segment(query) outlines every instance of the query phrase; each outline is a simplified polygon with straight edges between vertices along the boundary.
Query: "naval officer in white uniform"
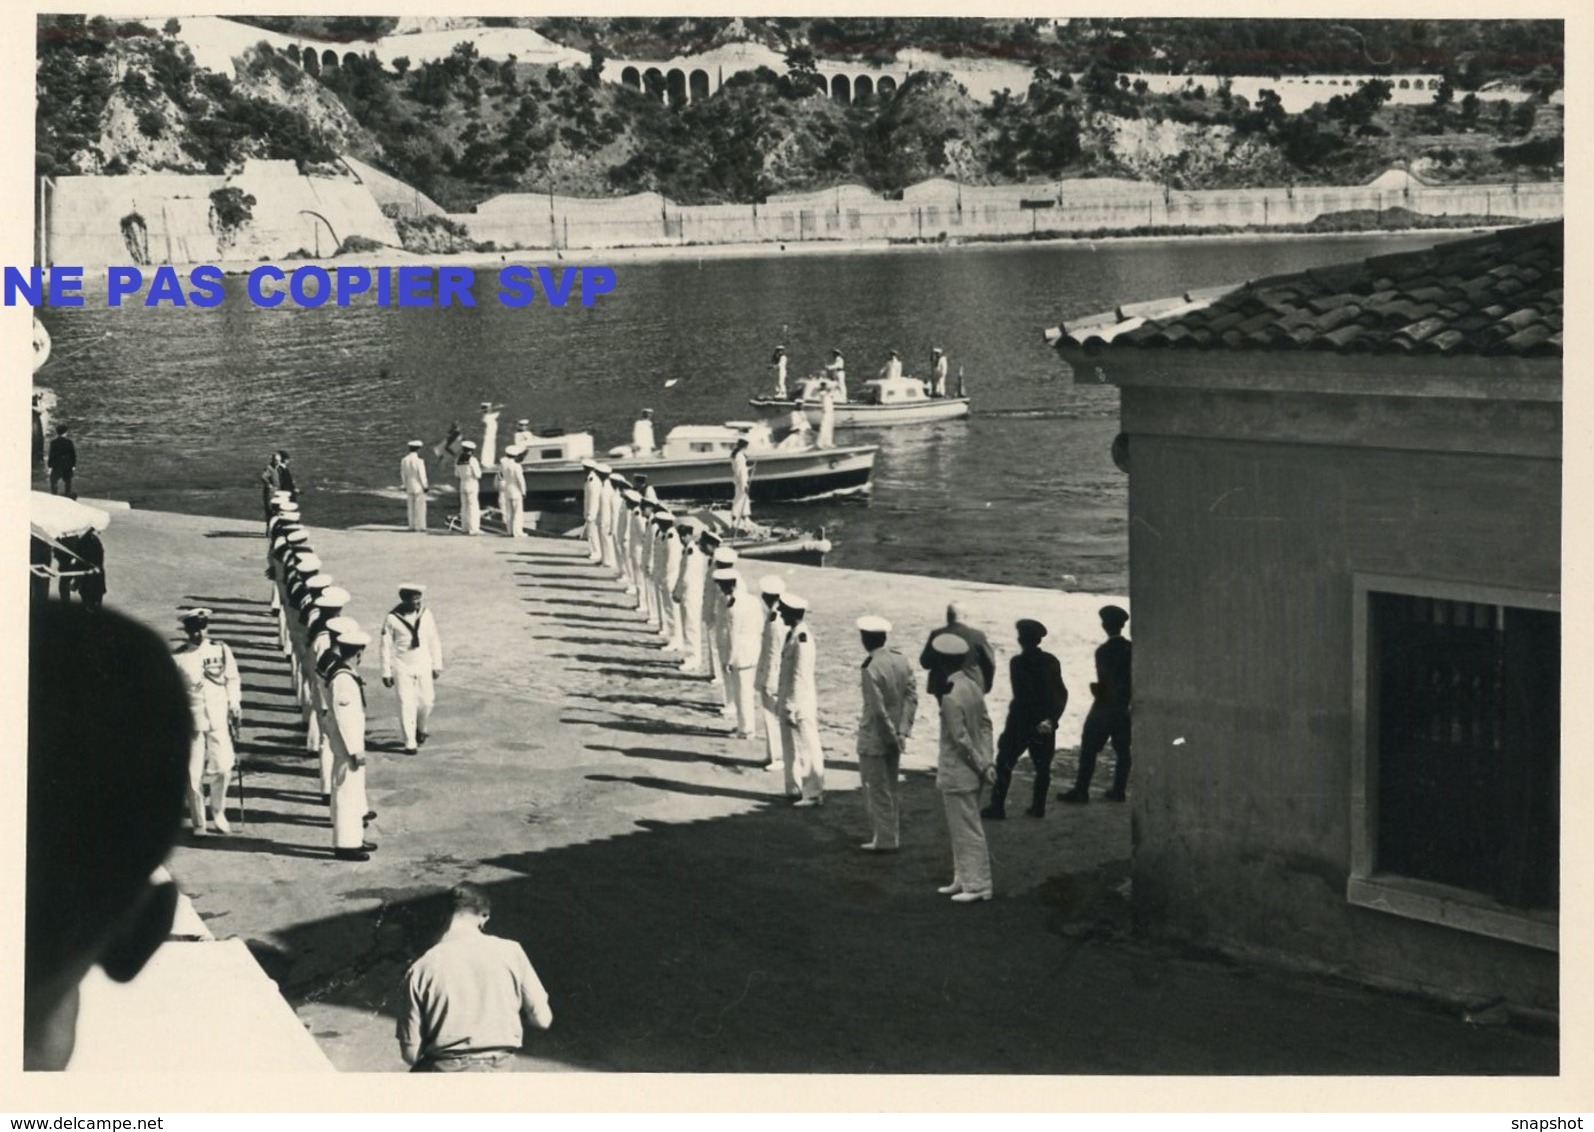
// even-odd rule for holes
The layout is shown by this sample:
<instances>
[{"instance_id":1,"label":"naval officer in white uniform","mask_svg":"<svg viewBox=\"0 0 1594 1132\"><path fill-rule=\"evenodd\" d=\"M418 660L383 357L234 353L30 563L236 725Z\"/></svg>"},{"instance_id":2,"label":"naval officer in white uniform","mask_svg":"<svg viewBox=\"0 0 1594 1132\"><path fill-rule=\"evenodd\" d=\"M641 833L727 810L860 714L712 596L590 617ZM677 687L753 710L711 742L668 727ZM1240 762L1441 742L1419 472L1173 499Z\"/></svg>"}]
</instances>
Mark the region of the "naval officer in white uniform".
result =
<instances>
[{"instance_id":1,"label":"naval officer in white uniform","mask_svg":"<svg viewBox=\"0 0 1594 1132\"><path fill-rule=\"evenodd\" d=\"M205 799L207 788L215 827L220 834L232 832L225 816L225 800L235 762L234 738L241 719L241 681L231 647L209 637L210 609L198 608L183 612L178 619L188 639L174 651L174 659L188 691L192 730L189 766L189 806L194 836L206 834Z\"/></svg>"},{"instance_id":2,"label":"naval officer in white uniform","mask_svg":"<svg viewBox=\"0 0 1594 1132\"><path fill-rule=\"evenodd\" d=\"M425 586L415 583L405 583L399 587L399 603L386 615L381 630L380 658L383 686L396 688L404 753L414 756L427 737L429 718L435 702L434 682L443 672L443 654L440 639L432 613L423 603Z\"/></svg>"}]
</instances>

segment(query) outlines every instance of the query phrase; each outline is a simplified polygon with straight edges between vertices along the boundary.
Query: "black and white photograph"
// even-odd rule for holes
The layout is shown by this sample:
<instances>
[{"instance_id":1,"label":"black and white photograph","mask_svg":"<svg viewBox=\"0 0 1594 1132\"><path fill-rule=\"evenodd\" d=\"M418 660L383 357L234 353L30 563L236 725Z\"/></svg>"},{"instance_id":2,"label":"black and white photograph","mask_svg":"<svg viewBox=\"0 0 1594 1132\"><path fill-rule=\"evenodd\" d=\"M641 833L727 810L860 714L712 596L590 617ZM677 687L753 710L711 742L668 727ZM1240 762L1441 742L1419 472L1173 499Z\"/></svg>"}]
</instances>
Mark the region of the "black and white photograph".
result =
<instances>
[{"instance_id":1,"label":"black and white photograph","mask_svg":"<svg viewBox=\"0 0 1594 1132\"><path fill-rule=\"evenodd\" d=\"M31 1080L167 1074L682 1074L813 1082L763 1094L765 1108L852 1107L822 1094L825 1076L968 1080L949 1107L1081 1111L1071 1089L1119 1078L1117 1107L1160 1078L1364 1078L1363 1108L1384 1109L1380 1081L1512 1079L1518 1099L1572 1097L1561 1040L1563 928L1562 786L1563 364L1569 21L1524 9L1164 15L922 14L415 14L29 11L6 17L34 60L32 174L15 173L5 314L32 331L29 557L25 667L27 757L9 776L25 841L20 1071ZM237 1108L223 1091L185 1106Z\"/></svg>"}]
</instances>

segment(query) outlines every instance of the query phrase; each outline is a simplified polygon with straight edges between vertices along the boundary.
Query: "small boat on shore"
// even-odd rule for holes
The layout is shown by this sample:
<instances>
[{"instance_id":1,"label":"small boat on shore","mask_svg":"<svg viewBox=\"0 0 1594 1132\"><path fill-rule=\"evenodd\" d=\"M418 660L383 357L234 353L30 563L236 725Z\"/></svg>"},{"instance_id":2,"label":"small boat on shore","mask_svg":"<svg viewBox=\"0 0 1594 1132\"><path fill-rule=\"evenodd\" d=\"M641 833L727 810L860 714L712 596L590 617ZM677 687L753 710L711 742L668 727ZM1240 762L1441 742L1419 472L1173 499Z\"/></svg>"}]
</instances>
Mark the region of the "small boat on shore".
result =
<instances>
[{"instance_id":1,"label":"small boat on shore","mask_svg":"<svg viewBox=\"0 0 1594 1132\"><path fill-rule=\"evenodd\" d=\"M684 425L670 429L659 452L643 455L611 455L603 459L616 471L631 477L642 472L661 499L669 501L732 500L731 456L736 440L746 438L751 471L750 496L754 502L801 500L867 491L879 446L864 445L821 447L805 431L778 438L767 422L733 421L720 426ZM542 434L521 458L527 486L526 507L530 510L579 507L587 475L579 461L594 458L591 433ZM484 506L497 501L497 469L484 466L480 493Z\"/></svg>"},{"instance_id":2,"label":"small boat on shore","mask_svg":"<svg viewBox=\"0 0 1594 1132\"><path fill-rule=\"evenodd\" d=\"M855 399L832 402L835 427L882 427L901 424L918 424L965 418L970 413L970 399L966 396L934 397L927 393L925 382L909 377L873 379L864 383ZM800 407L813 425L818 426L823 416L823 378L809 377L798 383L797 397L788 399L754 398L748 404L769 414L788 414Z\"/></svg>"}]
</instances>

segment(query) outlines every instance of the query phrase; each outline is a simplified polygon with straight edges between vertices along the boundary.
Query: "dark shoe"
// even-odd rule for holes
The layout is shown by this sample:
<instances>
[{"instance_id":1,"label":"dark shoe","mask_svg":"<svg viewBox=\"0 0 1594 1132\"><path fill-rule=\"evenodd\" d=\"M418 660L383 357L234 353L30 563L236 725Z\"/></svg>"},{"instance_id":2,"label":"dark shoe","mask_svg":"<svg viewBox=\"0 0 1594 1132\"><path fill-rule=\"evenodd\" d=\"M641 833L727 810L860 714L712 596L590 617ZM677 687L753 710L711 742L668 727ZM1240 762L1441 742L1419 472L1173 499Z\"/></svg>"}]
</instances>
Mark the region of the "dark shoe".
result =
<instances>
[{"instance_id":1,"label":"dark shoe","mask_svg":"<svg viewBox=\"0 0 1594 1132\"><path fill-rule=\"evenodd\" d=\"M1126 795L1124 791L1116 789L1107 791L1103 796L1104 800L1121 803L1126 801Z\"/></svg>"},{"instance_id":2,"label":"dark shoe","mask_svg":"<svg viewBox=\"0 0 1594 1132\"><path fill-rule=\"evenodd\" d=\"M417 744L420 745L425 743L428 738L428 733L425 731L417 731Z\"/></svg>"},{"instance_id":3,"label":"dark shoe","mask_svg":"<svg viewBox=\"0 0 1594 1132\"><path fill-rule=\"evenodd\" d=\"M378 816L377 812L373 810L374 811L368 811L363 817L362 821L367 824L375 820Z\"/></svg>"},{"instance_id":4,"label":"dark shoe","mask_svg":"<svg viewBox=\"0 0 1594 1132\"><path fill-rule=\"evenodd\" d=\"M1089 795L1084 791L1076 788L1056 795L1057 800L1067 803L1074 804L1084 804L1089 802Z\"/></svg>"},{"instance_id":5,"label":"dark shoe","mask_svg":"<svg viewBox=\"0 0 1594 1132\"><path fill-rule=\"evenodd\" d=\"M361 850L368 853L376 850L379 848L378 844L368 841L363 841L362 843Z\"/></svg>"},{"instance_id":6,"label":"dark shoe","mask_svg":"<svg viewBox=\"0 0 1594 1132\"><path fill-rule=\"evenodd\" d=\"M1032 806L1025 810L1026 815L1035 818L1043 818L1045 814L1044 807Z\"/></svg>"},{"instance_id":7,"label":"dark shoe","mask_svg":"<svg viewBox=\"0 0 1594 1132\"><path fill-rule=\"evenodd\" d=\"M416 756L418 752L417 748L412 747L404 748L403 753L408 756Z\"/></svg>"},{"instance_id":8,"label":"dark shoe","mask_svg":"<svg viewBox=\"0 0 1594 1132\"><path fill-rule=\"evenodd\" d=\"M324 793L322 796L322 804L330 806L331 800L331 793Z\"/></svg>"},{"instance_id":9,"label":"dark shoe","mask_svg":"<svg viewBox=\"0 0 1594 1132\"><path fill-rule=\"evenodd\" d=\"M1005 809L992 806L987 806L980 811L980 815L983 819L992 820L1005 820Z\"/></svg>"},{"instance_id":10,"label":"dark shoe","mask_svg":"<svg viewBox=\"0 0 1594 1132\"><path fill-rule=\"evenodd\" d=\"M361 850L351 849L334 849L334 855L335 859L346 861L366 861L370 860L370 853Z\"/></svg>"}]
</instances>

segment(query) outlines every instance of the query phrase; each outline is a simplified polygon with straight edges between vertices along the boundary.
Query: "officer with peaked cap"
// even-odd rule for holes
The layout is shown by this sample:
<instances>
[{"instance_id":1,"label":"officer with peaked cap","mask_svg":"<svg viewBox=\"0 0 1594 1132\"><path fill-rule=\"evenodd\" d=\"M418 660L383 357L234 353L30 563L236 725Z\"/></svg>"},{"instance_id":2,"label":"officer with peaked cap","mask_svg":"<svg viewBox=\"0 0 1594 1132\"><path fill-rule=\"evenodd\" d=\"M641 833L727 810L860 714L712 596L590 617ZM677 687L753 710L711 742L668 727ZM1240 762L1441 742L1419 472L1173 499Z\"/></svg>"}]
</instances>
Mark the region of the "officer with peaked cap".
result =
<instances>
[{"instance_id":1,"label":"officer with peaked cap","mask_svg":"<svg viewBox=\"0 0 1594 1132\"><path fill-rule=\"evenodd\" d=\"M616 570L618 566L614 540L614 529L619 501L619 487L613 481L612 468L606 464L598 464L595 469L599 482L596 519L597 525L596 536L600 562L607 569Z\"/></svg>"},{"instance_id":2,"label":"officer with peaked cap","mask_svg":"<svg viewBox=\"0 0 1594 1132\"><path fill-rule=\"evenodd\" d=\"M1015 623L1020 652L1010 660L1010 683L1012 695L1004 728L997 742L995 783L989 805L981 813L987 819L1005 819L1005 802L1016 762L1027 751L1035 768L1032 802L1026 813L1034 817L1044 816L1055 746L1057 725L1068 703L1068 693L1057 658L1039 646L1047 634L1047 626L1033 619L1023 619Z\"/></svg>"},{"instance_id":3,"label":"officer with peaked cap","mask_svg":"<svg viewBox=\"0 0 1594 1132\"><path fill-rule=\"evenodd\" d=\"M660 539L655 561L655 581L657 600L663 613L661 633L666 639L666 650L677 653L685 652L684 630L680 607L674 597L674 587L679 575L683 549L678 521L669 510L661 510L654 520L660 527Z\"/></svg>"},{"instance_id":4,"label":"officer with peaked cap","mask_svg":"<svg viewBox=\"0 0 1594 1132\"><path fill-rule=\"evenodd\" d=\"M597 563L603 560L602 538L599 526L605 478L599 474L597 463L590 459L582 459L581 464L585 472L583 491L583 536L587 542L589 562Z\"/></svg>"},{"instance_id":5,"label":"officer with peaked cap","mask_svg":"<svg viewBox=\"0 0 1594 1132\"><path fill-rule=\"evenodd\" d=\"M721 714L727 718L735 718L737 714L731 686L723 679L729 647L729 620L727 616L724 595L721 589L712 579L714 570L736 567L739 556L734 548L719 544L716 535L716 544L708 564L709 579L705 587L705 634L712 642L712 662L714 666L714 682L721 688L722 702Z\"/></svg>"},{"instance_id":6,"label":"officer with peaked cap","mask_svg":"<svg viewBox=\"0 0 1594 1132\"><path fill-rule=\"evenodd\" d=\"M404 753L414 756L427 737L429 718L435 702L434 682L441 674L443 666L442 646L432 613L424 604L425 587L417 583L404 583L398 587L399 603L387 613L381 629L380 657L382 681L385 687L396 688Z\"/></svg>"},{"instance_id":7,"label":"officer with peaked cap","mask_svg":"<svg viewBox=\"0 0 1594 1132\"><path fill-rule=\"evenodd\" d=\"M855 622L866 656L861 666L862 709L858 728L856 749L872 832L871 839L861 846L867 852L895 852L899 847L899 819L896 793L902 755L913 728L918 702L915 673L901 653L887 645L892 624L879 616L864 616Z\"/></svg>"},{"instance_id":8,"label":"officer with peaked cap","mask_svg":"<svg viewBox=\"0 0 1594 1132\"><path fill-rule=\"evenodd\" d=\"M617 489L613 542L615 547L617 578L621 583L625 594L634 595L636 591L631 575L632 563L631 535L633 510L640 502L640 496L623 477L616 476L612 479Z\"/></svg>"},{"instance_id":9,"label":"officer with peaked cap","mask_svg":"<svg viewBox=\"0 0 1594 1132\"><path fill-rule=\"evenodd\" d=\"M1095 651L1096 682L1090 685L1093 701L1083 724L1077 781L1074 788L1057 796L1062 801L1079 804L1088 801L1088 789L1100 751L1110 742L1116 755L1113 784L1104 797L1108 801L1124 802L1131 765L1131 642L1121 634L1129 618L1128 612L1118 605L1107 605L1099 611L1100 621L1108 639Z\"/></svg>"},{"instance_id":10,"label":"officer with peaked cap","mask_svg":"<svg viewBox=\"0 0 1594 1132\"><path fill-rule=\"evenodd\" d=\"M370 644L370 636L356 625L336 635L336 644L324 655L319 669L326 687L323 729L332 746L334 761L331 801L333 833L333 856L340 860L366 861L377 846L364 839L364 820L368 810L365 769L367 760L365 740L366 712L364 685L357 671L364 648Z\"/></svg>"},{"instance_id":11,"label":"officer with peaked cap","mask_svg":"<svg viewBox=\"0 0 1594 1132\"><path fill-rule=\"evenodd\" d=\"M767 575L760 580L760 591L763 607L759 659L754 678L756 696L759 706L759 715L765 739L766 760L763 767L772 772L782 764L780 718L778 704L781 655L787 632L778 607L780 596L785 588L784 580L777 575Z\"/></svg>"},{"instance_id":12,"label":"officer with peaked cap","mask_svg":"<svg viewBox=\"0 0 1594 1132\"><path fill-rule=\"evenodd\" d=\"M735 712L738 737L745 739L755 738L759 707L757 699L756 676L762 640L766 607L747 590L740 573L733 567L722 567L714 572L713 578L724 598L725 681Z\"/></svg>"},{"instance_id":13,"label":"officer with peaked cap","mask_svg":"<svg viewBox=\"0 0 1594 1132\"><path fill-rule=\"evenodd\" d=\"M401 482L406 497L408 530L423 531L427 529L427 495L429 484L425 462L421 453L424 446L420 439L408 441L408 451L401 461Z\"/></svg>"},{"instance_id":14,"label":"officer with peaked cap","mask_svg":"<svg viewBox=\"0 0 1594 1132\"><path fill-rule=\"evenodd\" d=\"M990 900L993 893L989 853L980 817L979 796L985 784L995 780L991 724L978 673L963 668L971 647L964 637L943 631L930 642L937 672L942 676L945 688L940 697L940 736L936 786L941 795L951 844L954 866L954 881L938 890L960 903Z\"/></svg>"},{"instance_id":15,"label":"officer with peaked cap","mask_svg":"<svg viewBox=\"0 0 1594 1132\"><path fill-rule=\"evenodd\" d=\"M480 485L482 477L482 466L476 455L475 442L463 441L454 470L458 481L462 530L466 535L479 535L481 510L480 499Z\"/></svg>"},{"instance_id":16,"label":"officer with peaked cap","mask_svg":"<svg viewBox=\"0 0 1594 1132\"><path fill-rule=\"evenodd\" d=\"M783 646L778 698L787 794L801 793L794 806L810 807L823 805L824 763L818 725L818 700L816 678L816 644L812 630L803 620L809 605L805 599L788 591L781 594L778 607L789 632Z\"/></svg>"},{"instance_id":17,"label":"officer with peaked cap","mask_svg":"<svg viewBox=\"0 0 1594 1132\"><path fill-rule=\"evenodd\" d=\"M617 541L622 551L622 572L625 583L624 592L636 598L633 609L643 609L644 600L641 590L638 566L641 536L640 518L643 498L633 487L622 490L622 499L624 503Z\"/></svg>"},{"instance_id":18,"label":"officer with peaked cap","mask_svg":"<svg viewBox=\"0 0 1594 1132\"><path fill-rule=\"evenodd\" d=\"M523 450L519 445L512 443L505 448L498 466L498 484L500 507L504 517L507 537L516 538L524 536L526 482L520 460Z\"/></svg>"},{"instance_id":19,"label":"officer with peaked cap","mask_svg":"<svg viewBox=\"0 0 1594 1132\"><path fill-rule=\"evenodd\" d=\"M703 575L701 569L703 554L698 540L703 525L695 518L689 515L676 519L676 530L679 546L674 577L670 589L670 596L675 606L679 629L680 648L684 655L679 667L684 671L695 672L701 666L702 643L702 595Z\"/></svg>"},{"instance_id":20,"label":"officer with peaked cap","mask_svg":"<svg viewBox=\"0 0 1594 1132\"><path fill-rule=\"evenodd\" d=\"M234 742L241 718L241 683L236 661L229 646L208 636L212 612L206 607L183 611L178 619L188 639L174 651L174 660L188 693L192 727L188 773L189 783L188 800L193 834L200 837L206 833L205 798L207 789L216 832L231 833L225 814L225 801L235 761Z\"/></svg>"}]
</instances>

